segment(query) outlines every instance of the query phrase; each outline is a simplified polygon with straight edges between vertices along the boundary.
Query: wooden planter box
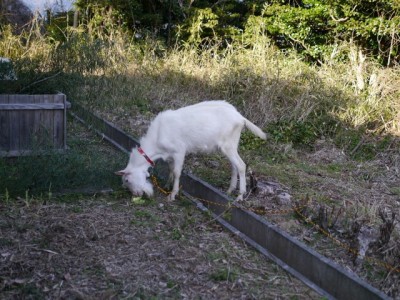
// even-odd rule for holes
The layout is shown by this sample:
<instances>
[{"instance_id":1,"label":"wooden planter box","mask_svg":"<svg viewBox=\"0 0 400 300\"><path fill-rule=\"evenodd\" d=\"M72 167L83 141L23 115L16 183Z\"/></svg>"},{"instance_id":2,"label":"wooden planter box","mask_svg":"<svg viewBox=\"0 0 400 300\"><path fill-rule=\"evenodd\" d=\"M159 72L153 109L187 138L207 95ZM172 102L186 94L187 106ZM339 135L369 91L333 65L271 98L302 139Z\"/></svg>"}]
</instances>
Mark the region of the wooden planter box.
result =
<instances>
[{"instance_id":1,"label":"wooden planter box","mask_svg":"<svg viewBox=\"0 0 400 300\"><path fill-rule=\"evenodd\" d=\"M69 105L64 94L38 95L12 95L0 94L0 156L15 156L28 155L46 150L53 150L62 151L67 148L66 139L66 110Z\"/></svg>"}]
</instances>

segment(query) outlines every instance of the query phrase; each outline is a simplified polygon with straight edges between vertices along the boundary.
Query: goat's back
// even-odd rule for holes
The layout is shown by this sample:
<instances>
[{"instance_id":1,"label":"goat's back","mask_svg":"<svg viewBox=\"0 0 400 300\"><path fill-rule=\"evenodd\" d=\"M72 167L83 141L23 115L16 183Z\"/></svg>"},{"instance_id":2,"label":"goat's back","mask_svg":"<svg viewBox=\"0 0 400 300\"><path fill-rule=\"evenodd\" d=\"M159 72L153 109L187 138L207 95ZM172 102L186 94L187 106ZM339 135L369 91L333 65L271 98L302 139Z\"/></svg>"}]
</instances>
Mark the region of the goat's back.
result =
<instances>
[{"instance_id":1,"label":"goat's back","mask_svg":"<svg viewBox=\"0 0 400 300\"><path fill-rule=\"evenodd\" d=\"M151 125L145 138L153 140L161 147L169 151L176 149L182 149L187 152L208 151L212 151L234 138L238 140L241 131L245 123L245 118L238 112L234 106L224 101L207 101L174 110L168 110L159 114L154 120Z\"/></svg>"}]
</instances>

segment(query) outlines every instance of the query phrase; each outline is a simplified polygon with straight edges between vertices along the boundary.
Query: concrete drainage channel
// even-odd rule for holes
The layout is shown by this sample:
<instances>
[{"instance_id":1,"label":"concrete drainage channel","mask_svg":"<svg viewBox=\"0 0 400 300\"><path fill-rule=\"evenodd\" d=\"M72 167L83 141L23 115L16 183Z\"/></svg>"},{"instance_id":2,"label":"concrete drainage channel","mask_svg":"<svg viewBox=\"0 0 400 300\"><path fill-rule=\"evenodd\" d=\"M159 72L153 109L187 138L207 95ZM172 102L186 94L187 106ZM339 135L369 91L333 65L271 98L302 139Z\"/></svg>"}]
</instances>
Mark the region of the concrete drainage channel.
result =
<instances>
[{"instance_id":1,"label":"concrete drainage channel","mask_svg":"<svg viewBox=\"0 0 400 300\"><path fill-rule=\"evenodd\" d=\"M288 272L328 299L391 299L385 294L344 269L297 240L256 214L242 209L230 200L231 199L209 184L189 174L182 174L181 181L183 194L194 202L198 208L204 211L209 211L218 222L251 245L264 255L276 263ZM138 145L138 141L110 123L89 112L75 103L71 114L77 119L85 124L109 142L122 151L128 153L134 146ZM162 177L168 176L168 171L165 164L157 163L157 174ZM221 216L226 213L229 206L229 218L225 219Z\"/></svg>"}]
</instances>

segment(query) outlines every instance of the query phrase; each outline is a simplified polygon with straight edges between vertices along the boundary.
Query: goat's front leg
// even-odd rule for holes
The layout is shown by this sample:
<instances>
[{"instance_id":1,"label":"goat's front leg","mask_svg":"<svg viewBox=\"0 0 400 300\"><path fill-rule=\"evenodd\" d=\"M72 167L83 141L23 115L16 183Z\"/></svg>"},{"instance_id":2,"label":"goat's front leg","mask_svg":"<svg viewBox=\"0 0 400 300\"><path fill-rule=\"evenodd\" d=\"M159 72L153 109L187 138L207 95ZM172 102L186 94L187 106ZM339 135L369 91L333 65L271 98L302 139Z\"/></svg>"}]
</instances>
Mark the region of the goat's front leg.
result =
<instances>
[{"instance_id":1,"label":"goat's front leg","mask_svg":"<svg viewBox=\"0 0 400 300\"><path fill-rule=\"evenodd\" d=\"M242 159L241 159L239 155L237 155L238 164L239 182L239 194L236 199L237 201L241 201L243 200L243 196L246 192L246 170L246 166Z\"/></svg>"},{"instance_id":2,"label":"goat's front leg","mask_svg":"<svg viewBox=\"0 0 400 300\"><path fill-rule=\"evenodd\" d=\"M170 195L168 197L168 201L172 201L175 200L175 196L178 194L179 190L179 186L180 178L183 166L184 160L184 155L182 156L178 156L174 157L174 163L171 165L173 166L172 170L173 178L174 176L173 188Z\"/></svg>"}]
</instances>

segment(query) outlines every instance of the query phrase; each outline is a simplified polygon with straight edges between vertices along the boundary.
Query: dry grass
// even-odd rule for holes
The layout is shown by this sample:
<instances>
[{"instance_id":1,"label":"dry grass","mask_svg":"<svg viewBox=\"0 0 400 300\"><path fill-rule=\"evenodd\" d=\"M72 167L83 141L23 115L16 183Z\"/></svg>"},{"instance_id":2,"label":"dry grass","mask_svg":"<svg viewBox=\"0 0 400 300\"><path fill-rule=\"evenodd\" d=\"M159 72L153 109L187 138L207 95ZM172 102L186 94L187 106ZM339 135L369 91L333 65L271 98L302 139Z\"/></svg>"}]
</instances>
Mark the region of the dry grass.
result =
<instances>
[{"instance_id":1,"label":"dry grass","mask_svg":"<svg viewBox=\"0 0 400 300\"><path fill-rule=\"evenodd\" d=\"M207 44L200 50L194 47L178 47L166 50L162 43L149 39L133 41L108 18L103 16L105 31L91 22L78 28L68 28L63 34L65 42L54 41L51 36L42 34L40 20L33 20L30 30L18 36L12 35L10 28L5 28L0 39L0 55L12 58L23 82L19 88L29 93L41 88L62 89L71 99L99 107L120 107L129 112L138 107L142 109L149 106L153 108L177 107L207 99L226 99L235 104L247 116L261 126L280 120L323 122L333 121L354 128L362 127L379 133L399 134L399 67L387 68L381 67L351 44L341 44L318 66L307 65L293 53L284 55L272 46L266 36L253 37L255 41L251 47L239 41L224 48L217 42ZM31 87L32 81L57 72L61 72L52 82L46 80Z\"/></svg>"}]
</instances>

